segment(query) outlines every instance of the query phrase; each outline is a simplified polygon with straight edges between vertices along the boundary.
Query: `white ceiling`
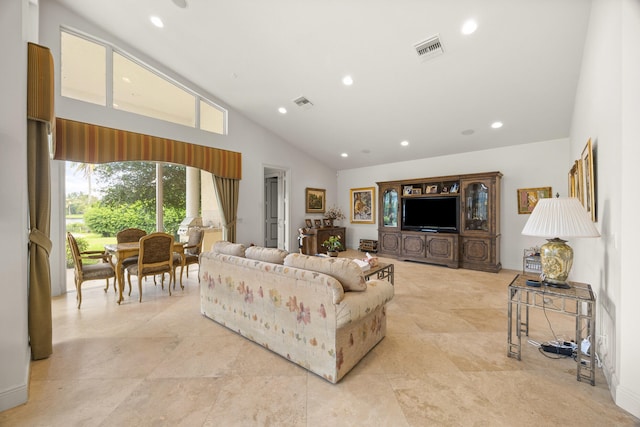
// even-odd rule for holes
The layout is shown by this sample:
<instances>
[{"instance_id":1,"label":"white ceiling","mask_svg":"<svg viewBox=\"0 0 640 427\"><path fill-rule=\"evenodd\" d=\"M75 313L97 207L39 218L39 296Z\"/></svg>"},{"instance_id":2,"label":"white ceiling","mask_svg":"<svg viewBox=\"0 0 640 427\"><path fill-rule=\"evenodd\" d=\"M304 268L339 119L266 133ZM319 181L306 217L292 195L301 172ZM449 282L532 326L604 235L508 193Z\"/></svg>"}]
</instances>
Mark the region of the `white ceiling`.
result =
<instances>
[{"instance_id":1,"label":"white ceiling","mask_svg":"<svg viewBox=\"0 0 640 427\"><path fill-rule=\"evenodd\" d=\"M437 156L568 137L591 1L581 0L187 0L188 8L180 9L170 0L57 0L64 5L218 97L223 102L333 168L342 169ZM418 57L413 44L439 33L445 54L425 60ZM469 17L479 22L477 32L464 37L459 30ZM293 99L305 95L315 106L308 110L295 106ZM159 30L148 21L151 15L162 17L165 27ZM340 82L345 75L351 75L355 82L350 88ZM497 120L504 122L502 129L491 129L490 124ZM283 105L289 111L285 116L276 111ZM410 141L409 147L400 147L402 139ZM234 132L232 116L228 132Z\"/></svg>"}]
</instances>

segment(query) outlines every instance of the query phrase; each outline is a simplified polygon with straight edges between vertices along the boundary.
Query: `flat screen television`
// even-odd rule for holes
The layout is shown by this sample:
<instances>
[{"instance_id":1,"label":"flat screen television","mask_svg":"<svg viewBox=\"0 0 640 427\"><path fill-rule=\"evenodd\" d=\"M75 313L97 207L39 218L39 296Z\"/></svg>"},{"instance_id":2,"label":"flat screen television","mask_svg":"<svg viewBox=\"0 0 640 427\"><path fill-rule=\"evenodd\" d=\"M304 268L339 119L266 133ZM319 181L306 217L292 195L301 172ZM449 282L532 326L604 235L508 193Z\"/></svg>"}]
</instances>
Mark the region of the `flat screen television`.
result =
<instances>
[{"instance_id":1,"label":"flat screen television","mask_svg":"<svg viewBox=\"0 0 640 427\"><path fill-rule=\"evenodd\" d=\"M459 231L459 198L450 196L440 197L431 196L431 197L418 197L402 198L402 217L401 226L403 230L417 231L446 232L454 233Z\"/></svg>"}]
</instances>

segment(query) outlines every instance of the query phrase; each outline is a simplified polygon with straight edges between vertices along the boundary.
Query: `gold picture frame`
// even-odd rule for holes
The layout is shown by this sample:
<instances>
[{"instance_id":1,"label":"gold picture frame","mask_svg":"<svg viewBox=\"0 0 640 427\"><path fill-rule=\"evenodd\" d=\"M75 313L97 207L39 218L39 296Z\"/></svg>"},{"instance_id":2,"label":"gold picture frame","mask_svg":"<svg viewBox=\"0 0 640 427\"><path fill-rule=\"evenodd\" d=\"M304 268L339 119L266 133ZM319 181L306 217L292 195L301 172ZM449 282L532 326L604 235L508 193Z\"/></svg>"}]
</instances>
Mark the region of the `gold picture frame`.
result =
<instances>
[{"instance_id":1,"label":"gold picture frame","mask_svg":"<svg viewBox=\"0 0 640 427\"><path fill-rule=\"evenodd\" d=\"M310 188L305 188L305 213L319 213L324 214L326 207L326 189Z\"/></svg>"},{"instance_id":2,"label":"gold picture frame","mask_svg":"<svg viewBox=\"0 0 640 427\"><path fill-rule=\"evenodd\" d=\"M518 189L517 192L518 214L530 214L533 210L539 199L543 198L547 198L551 197L552 193L552 187L539 187L537 188L530 188Z\"/></svg>"},{"instance_id":3,"label":"gold picture frame","mask_svg":"<svg viewBox=\"0 0 640 427\"><path fill-rule=\"evenodd\" d=\"M582 187L582 172L581 161L576 160L573 165L568 174L568 193L569 197L577 198L581 203L583 202Z\"/></svg>"},{"instance_id":4,"label":"gold picture frame","mask_svg":"<svg viewBox=\"0 0 640 427\"><path fill-rule=\"evenodd\" d=\"M590 137L582 152L580 161L582 169L583 178L582 182L583 186L583 191L584 197L582 201L584 206L594 222L597 220L596 215L595 183L593 149Z\"/></svg>"},{"instance_id":5,"label":"gold picture frame","mask_svg":"<svg viewBox=\"0 0 640 427\"><path fill-rule=\"evenodd\" d=\"M427 194L437 194L438 192L438 186L437 184L435 185L431 185L427 186L426 191Z\"/></svg>"},{"instance_id":6,"label":"gold picture frame","mask_svg":"<svg viewBox=\"0 0 640 427\"><path fill-rule=\"evenodd\" d=\"M375 224L375 187L368 187L366 188L355 188L350 190L350 222L357 224Z\"/></svg>"}]
</instances>

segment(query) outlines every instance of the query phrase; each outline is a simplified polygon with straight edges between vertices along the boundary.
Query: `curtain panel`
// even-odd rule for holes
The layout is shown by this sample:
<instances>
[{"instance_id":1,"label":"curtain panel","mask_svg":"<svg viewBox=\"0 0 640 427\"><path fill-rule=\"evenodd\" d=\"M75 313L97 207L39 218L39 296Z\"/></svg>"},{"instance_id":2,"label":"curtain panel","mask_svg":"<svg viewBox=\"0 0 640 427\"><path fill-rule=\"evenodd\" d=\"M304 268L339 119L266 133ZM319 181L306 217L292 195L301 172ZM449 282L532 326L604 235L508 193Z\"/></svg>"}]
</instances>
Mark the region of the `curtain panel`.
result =
<instances>
[{"instance_id":1,"label":"curtain panel","mask_svg":"<svg viewBox=\"0 0 640 427\"><path fill-rule=\"evenodd\" d=\"M172 163L185 165L208 171L218 177L241 180L242 174L241 153L183 142L170 139L157 137L60 118L56 118L56 134L53 158L57 160L64 160L95 164L125 161L151 161Z\"/></svg>"},{"instance_id":2,"label":"curtain panel","mask_svg":"<svg viewBox=\"0 0 640 427\"><path fill-rule=\"evenodd\" d=\"M48 358L53 352L52 341L51 286L49 254L52 248L50 237L50 188L49 133L54 114L53 101L54 97L53 58L48 48L28 42L27 109L27 170L29 210L28 288L28 330L32 360Z\"/></svg>"},{"instance_id":3,"label":"curtain panel","mask_svg":"<svg viewBox=\"0 0 640 427\"><path fill-rule=\"evenodd\" d=\"M236 242L237 218L237 210L239 194L239 180L223 178L222 177L214 176L213 178L219 205L221 207L223 219L223 239L232 242Z\"/></svg>"}]
</instances>

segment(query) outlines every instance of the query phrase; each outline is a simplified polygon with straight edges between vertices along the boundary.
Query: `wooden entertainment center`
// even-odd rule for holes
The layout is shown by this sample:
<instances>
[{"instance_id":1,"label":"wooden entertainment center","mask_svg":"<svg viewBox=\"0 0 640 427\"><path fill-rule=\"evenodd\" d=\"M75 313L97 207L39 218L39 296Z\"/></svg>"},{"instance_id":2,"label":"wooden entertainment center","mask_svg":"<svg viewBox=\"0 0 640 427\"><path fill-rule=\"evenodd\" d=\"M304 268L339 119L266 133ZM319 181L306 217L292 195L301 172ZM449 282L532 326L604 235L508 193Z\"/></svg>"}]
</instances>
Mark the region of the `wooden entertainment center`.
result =
<instances>
[{"instance_id":1,"label":"wooden entertainment center","mask_svg":"<svg viewBox=\"0 0 640 427\"><path fill-rule=\"evenodd\" d=\"M378 182L379 192L378 204L380 215L378 234L378 254L399 259L438 264L454 268L464 268L492 272L497 272L501 269L500 254L500 191L502 174L498 172L472 174Z\"/></svg>"}]
</instances>

